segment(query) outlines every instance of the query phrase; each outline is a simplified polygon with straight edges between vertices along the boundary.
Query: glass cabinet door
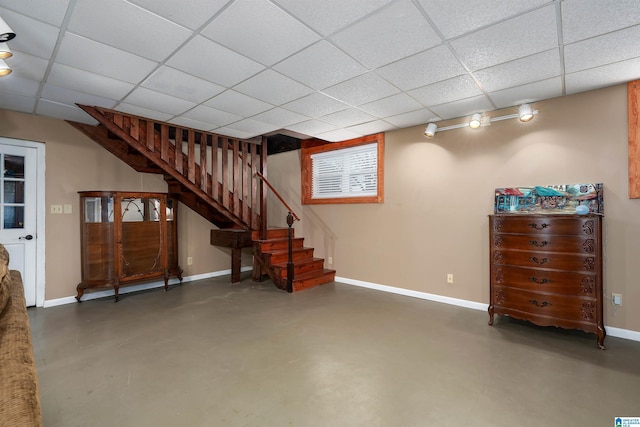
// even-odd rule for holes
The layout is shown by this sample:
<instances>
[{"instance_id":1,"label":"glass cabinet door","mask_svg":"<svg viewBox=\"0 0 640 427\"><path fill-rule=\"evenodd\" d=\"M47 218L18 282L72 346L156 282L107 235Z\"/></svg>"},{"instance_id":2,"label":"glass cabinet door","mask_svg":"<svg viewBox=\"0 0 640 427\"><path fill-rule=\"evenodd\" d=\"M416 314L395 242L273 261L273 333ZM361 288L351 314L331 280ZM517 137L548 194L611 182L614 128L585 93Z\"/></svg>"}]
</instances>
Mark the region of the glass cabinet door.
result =
<instances>
[{"instance_id":1,"label":"glass cabinet door","mask_svg":"<svg viewBox=\"0 0 640 427\"><path fill-rule=\"evenodd\" d=\"M83 280L90 281L112 281L114 278L114 238L113 197L82 197L81 201L84 218L83 227L84 227L82 243L84 256L82 262Z\"/></svg>"},{"instance_id":2,"label":"glass cabinet door","mask_svg":"<svg viewBox=\"0 0 640 427\"><path fill-rule=\"evenodd\" d=\"M120 210L122 231L121 242L121 278L126 278L164 271L162 259L163 239L163 231L161 227L160 213L165 203L164 199L152 197L148 198L122 197L120 201Z\"/></svg>"}]
</instances>

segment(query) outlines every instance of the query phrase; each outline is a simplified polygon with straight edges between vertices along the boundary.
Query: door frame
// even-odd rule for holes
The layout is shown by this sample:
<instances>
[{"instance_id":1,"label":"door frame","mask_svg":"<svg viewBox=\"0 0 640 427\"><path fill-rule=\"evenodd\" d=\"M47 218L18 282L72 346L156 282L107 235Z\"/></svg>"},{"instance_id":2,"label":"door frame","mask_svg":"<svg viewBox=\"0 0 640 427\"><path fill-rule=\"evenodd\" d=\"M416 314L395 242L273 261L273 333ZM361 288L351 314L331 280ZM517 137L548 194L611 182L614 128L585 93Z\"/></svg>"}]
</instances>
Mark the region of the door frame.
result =
<instances>
[{"instance_id":1,"label":"door frame","mask_svg":"<svg viewBox=\"0 0 640 427\"><path fill-rule=\"evenodd\" d=\"M36 149L36 267L36 307L44 307L45 299L45 251L46 243L45 234L46 206L45 201L45 143L0 136L0 144L31 148Z\"/></svg>"}]
</instances>

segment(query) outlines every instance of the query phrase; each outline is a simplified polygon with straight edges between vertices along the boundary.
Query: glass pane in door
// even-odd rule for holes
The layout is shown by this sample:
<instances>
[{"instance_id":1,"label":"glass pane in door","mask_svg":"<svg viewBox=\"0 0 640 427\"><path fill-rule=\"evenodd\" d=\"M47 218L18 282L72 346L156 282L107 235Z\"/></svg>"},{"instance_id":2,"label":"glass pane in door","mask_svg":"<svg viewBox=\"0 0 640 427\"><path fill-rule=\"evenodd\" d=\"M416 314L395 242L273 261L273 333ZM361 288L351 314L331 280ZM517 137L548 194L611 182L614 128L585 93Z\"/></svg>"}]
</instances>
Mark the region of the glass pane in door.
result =
<instances>
[{"instance_id":1,"label":"glass pane in door","mask_svg":"<svg viewBox=\"0 0 640 427\"><path fill-rule=\"evenodd\" d=\"M25 157L21 156L5 154L0 154L3 174L0 176L1 186L0 203L2 219L0 223L3 229L20 229L24 228L25 202Z\"/></svg>"}]
</instances>

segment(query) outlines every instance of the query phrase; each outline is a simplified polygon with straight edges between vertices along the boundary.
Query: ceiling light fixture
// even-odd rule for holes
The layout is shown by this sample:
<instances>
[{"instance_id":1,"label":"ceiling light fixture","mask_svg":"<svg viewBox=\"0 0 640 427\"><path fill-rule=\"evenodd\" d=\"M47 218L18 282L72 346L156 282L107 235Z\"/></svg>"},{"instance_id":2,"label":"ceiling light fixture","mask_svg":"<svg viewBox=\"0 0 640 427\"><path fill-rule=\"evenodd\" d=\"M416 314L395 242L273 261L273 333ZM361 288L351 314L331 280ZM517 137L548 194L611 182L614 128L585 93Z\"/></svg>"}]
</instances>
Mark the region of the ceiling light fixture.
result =
<instances>
[{"instance_id":1,"label":"ceiling light fixture","mask_svg":"<svg viewBox=\"0 0 640 427\"><path fill-rule=\"evenodd\" d=\"M15 33L4 20L0 16L0 42L6 42L13 39L16 35Z\"/></svg>"},{"instance_id":2,"label":"ceiling light fixture","mask_svg":"<svg viewBox=\"0 0 640 427\"><path fill-rule=\"evenodd\" d=\"M4 60L0 59L0 77L5 76L11 73L12 71L12 69L8 66Z\"/></svg>"},{"instance_id":3,"label":"ceiling light fixture","mask_svg":"<svg viewBox=\"0 0 640 427\"><path fill-rule=\"evenodd\" d=\"M523 122L530 121L540 111L534 110L530 104L522 104L518 109L518 113L494 117L484 116L480 113L473 114L469 122L461 123L442 127L438 127L436 123L430 122L424 132L425 136L429 137L433 137L436 132L440 132L448 130L463 128L468 126L473 129L476 129L482 126L488 126L493 122L516 118Z\"/></svg>"},{"instance_id":4,"label":"ceiling light fixture","mask_svg":"<svg viewBox=\"0 0 640 427\"><path fill-rule=\"evenodd\" d=\"M0 59L4 59L9 58L13 56L12 52L7 44L8 43L0 43Z\"/></svg>"},{"instance_id":5,"label":"ceiling light fixture","mask_svg":"<svg viewBox=\"0 0 640 427\"><path fill-rule=\"evenodd\" d=\"M424 134L425 136L430 138L434 136L437 130L437 125L434 123L429 123L426 128Z\"/></svg>"},{"instance_id":6,"label":"ceiling light fixture","mask_svg":"<svg viewBox=\"0 0 640 427\"><path fill-rule=\"evenodd\" d=\"M479 128L482 122L482 117L480 113L477 113L473 114L469 123L469 127L473 129L475 129Z\"/></svg>"}]
</instances>

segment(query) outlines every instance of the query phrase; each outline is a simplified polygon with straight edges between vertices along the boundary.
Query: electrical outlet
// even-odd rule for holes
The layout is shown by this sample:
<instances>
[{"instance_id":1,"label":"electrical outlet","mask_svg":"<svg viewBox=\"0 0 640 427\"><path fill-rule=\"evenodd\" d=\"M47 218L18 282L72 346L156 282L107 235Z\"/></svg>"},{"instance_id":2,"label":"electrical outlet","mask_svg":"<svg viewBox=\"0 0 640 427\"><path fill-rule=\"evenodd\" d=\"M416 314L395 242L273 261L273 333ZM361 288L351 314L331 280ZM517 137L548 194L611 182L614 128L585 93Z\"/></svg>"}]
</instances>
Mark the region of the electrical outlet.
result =
<instances>
[{"instance_id":1,"label":"electrical outlet","mask_svg":"<svg viewBox=\"0 0 640 427\"><path fill-rule=\"evenodd\" d=\"M328 259L328 264L332 265L333 263L333 257L329 256Z\"/></svg>"},{"instance_id":2,"label":"electrical outlet","mask_svg":"<svg viewBox=\"0 0 640 427\"><path fill-rule=\"evenodd\" d=\"M62 205L51 205L51 213L54 214L60 214L63 212L63 208Z\"/></svg>"},{"instance_id":3,"label":"electrical outlet","mask_svg":"<svg viewBox=\"0 0 640 427\"><path fill-rule=\"evenodd\" d=\"M617 306L621 306L622 304L622 295L620 294L612 294L612 300L613 304Z\"/></svg>"},{"instance_id":4,"label":"electrical outlet","mask_svg":"<svg viewBox=\"0 0 640 427\"><path fill-rule=\"evenodd\" d=\"M71 214L72 212L72 205L68 204L64 204L66 205L63 205L63 210L64 214Z\"/></svg>"},{"instance_id":5,"label":"electrical outlet","mask_svg":"<svg viewBox=\"0 0 640 427\"><path fill-rule=\"evenodd\" d=\"M191 257L187 257L187 265L192 265L193 263L193 258Z\"/></svg>"},{"instance_id":6,"label":"electrical outlet","mask_svg":"<svg viewBox=\"0 0 640 427\"><path fill-rule=\"evenodd\" d=\"M452 284L454 283L454 279L453 274L447 274L447 282L448 284Z\"/></svg>"}]
</instances>

